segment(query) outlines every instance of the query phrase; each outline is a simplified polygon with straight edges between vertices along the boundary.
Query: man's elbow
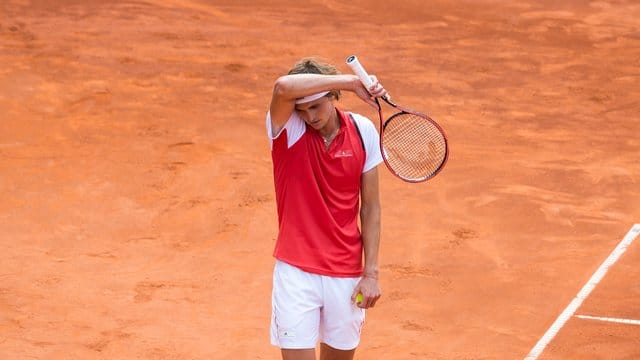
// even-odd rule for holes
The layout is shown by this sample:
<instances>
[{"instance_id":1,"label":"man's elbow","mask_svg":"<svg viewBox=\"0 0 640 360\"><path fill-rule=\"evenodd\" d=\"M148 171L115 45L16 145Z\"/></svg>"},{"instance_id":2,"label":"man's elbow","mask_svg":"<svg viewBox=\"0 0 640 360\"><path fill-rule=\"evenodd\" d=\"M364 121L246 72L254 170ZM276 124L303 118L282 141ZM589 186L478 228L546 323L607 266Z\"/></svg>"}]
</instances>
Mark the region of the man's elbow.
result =
<instances>
[{"instance_id":1,"label":"man's elbow","mask_svg":"<svg viewBox=\"0 0 640 360\"><path fill-rule=\"evenodd\" d=\"M281 76L276 80L274 84L273 93L274 97L286 97L287 94L290 93L291 89L291 83L290 79L286 76Z\"/></svg>"},{"instance_id":2,"label":"man's elbow","mask_svg":"<svg viewBox=\"0 0 640 360\"><path fill-rule=\"evenodd\" d=\"M361 205L360 214L361 212L361 217L374 218L380 219L381 209L379 202L372 202L370 203L364 203Z\"/></svg>"}]
</instances>

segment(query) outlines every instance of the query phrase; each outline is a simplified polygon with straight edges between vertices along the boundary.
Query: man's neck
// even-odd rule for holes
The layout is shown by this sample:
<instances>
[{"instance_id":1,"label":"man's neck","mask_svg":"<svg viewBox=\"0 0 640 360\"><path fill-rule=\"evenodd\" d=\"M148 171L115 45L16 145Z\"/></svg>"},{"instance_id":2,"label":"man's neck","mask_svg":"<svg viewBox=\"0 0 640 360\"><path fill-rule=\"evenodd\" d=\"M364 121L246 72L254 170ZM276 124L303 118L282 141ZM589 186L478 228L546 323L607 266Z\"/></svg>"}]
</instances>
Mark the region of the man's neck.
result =
<instances>
[{"instance_id":1,"label":"man's neck","mask_svg":"<svg viewBox=\"0 0 640 360\"><path fill-rule=\"evenodd\" d=\"M318 130L319 133L324 139L331 138L336 134L340 127L340 123L339 118L337 111L334 114L332 119L330 119L324 127Z\"/></svg>"}]
</instances>

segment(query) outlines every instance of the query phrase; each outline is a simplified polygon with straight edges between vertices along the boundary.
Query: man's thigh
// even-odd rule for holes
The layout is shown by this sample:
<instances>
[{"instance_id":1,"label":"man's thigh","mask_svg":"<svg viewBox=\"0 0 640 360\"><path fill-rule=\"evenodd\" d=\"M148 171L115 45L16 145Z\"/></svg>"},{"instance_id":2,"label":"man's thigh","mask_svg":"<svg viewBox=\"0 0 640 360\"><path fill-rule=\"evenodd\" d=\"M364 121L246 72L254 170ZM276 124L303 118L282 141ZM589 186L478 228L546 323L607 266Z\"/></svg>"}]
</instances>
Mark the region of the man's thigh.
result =
<instances>
[{"instance_id":1,"label":"man's thigh","mask_svg":"<svg viewBox=\"0 0 640 360\"><path fill-rule=\"evenodd\" d=\"M347 278L323 277L323 306L320 320L321 324L320 341L332 348L338 350L351 350L356 348L359 344L361 332L365 317L365 311L357 306L351 299L354 290L360 278Z\"/></svg>"},{"instance_id":2,"label":"man's thigh","mask_svg":"<svg viewBox=\"0 0 640 360\"><path fill-rule=\"evenodd\" d=\"M283 349L315 349L319 336L320 320L322 304L322 287L321 280L319 275L307 273L283 262L277 261L274 269L272 299L271 343Z\"/></svg>"}]
</instances>

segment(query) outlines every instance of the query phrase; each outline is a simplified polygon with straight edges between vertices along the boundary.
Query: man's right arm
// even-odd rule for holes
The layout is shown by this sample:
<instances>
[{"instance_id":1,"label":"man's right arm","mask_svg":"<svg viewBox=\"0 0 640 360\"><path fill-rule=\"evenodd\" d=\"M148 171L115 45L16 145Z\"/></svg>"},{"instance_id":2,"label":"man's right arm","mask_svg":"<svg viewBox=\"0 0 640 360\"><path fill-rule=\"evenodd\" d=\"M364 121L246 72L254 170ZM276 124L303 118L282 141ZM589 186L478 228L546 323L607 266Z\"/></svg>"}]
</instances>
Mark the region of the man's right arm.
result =
<instances>
[{"instance_id":1,"label":"man's right arm","mask_svg":"<svg viewBox=\"0 0 640 360\"><path fill-rule=\"evenodd\" d=\"M375 107L375 102L371 99L369 94L356 75L349 75L295 74L293 75L286 75L277 79L274 85L270 107L270 116L271 120L272 136L278 134L295 109L295 103L296 99L300 98L324 91L338 90L342 90L355 92L358 96Z\"/></svg>"}]
</instances>

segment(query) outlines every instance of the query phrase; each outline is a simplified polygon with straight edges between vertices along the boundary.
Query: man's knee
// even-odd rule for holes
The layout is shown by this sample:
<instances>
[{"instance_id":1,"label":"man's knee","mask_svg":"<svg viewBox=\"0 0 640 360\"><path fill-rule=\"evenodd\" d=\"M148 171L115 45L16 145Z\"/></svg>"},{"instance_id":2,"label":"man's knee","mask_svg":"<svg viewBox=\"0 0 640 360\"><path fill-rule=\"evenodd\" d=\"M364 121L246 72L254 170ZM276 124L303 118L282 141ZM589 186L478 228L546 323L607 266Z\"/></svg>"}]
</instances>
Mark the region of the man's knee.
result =
<instances>
[{"instance_id":1,"label":"man's knee","mask_svg":"<svg viewBox=\"0 0 640 360\"><path fill-rule=\"evenodd\" d=\"M354 356L356 349L344 350L337 349L330 346L325 343L321 343L320 356L320 360L352 360Z\"/></svg>"},{"instance_id":2,"label":"man's knee","mask_svg":"<svg viewBox=\"0 0 640 360\"><path fill-rule=\"evenodd\" d=\"M281 349L282 357L283 360L315 360L315 349Z\"/></svg>"}]
</instances>

